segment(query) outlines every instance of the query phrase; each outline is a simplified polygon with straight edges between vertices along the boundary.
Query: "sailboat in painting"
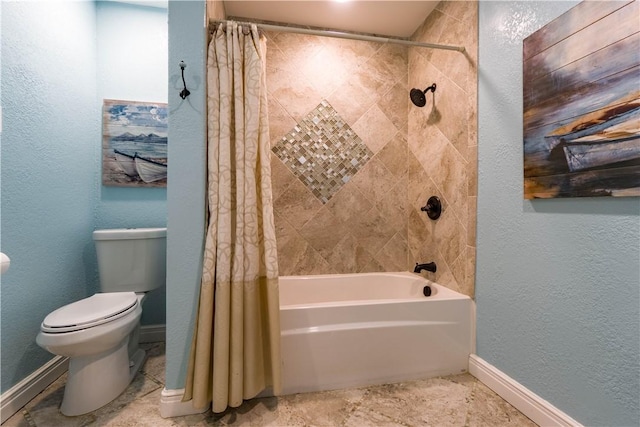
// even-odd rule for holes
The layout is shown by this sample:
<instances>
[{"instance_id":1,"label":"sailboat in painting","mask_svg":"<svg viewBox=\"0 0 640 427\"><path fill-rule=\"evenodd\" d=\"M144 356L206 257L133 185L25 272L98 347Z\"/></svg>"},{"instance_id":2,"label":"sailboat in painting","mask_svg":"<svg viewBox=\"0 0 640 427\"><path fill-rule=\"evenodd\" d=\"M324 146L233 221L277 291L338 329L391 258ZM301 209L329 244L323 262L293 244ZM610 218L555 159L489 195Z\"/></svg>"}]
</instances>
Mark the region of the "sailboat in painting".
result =
<instances>
[{"instance_id":1,"label":"sailboat in painting","mask_svg":"<svg viewBox=\"0 0 640 427\"><path fill-rule=\"evenodd\" d=\"M167 178L167 164L162 163L158 161L154 161L153 159L145 158L140 156L136 154L134 160L137 172L140 177L145 183L149 183L161 180Z\"/></svg>"},{"instance_id":2,"label":"sailboat in painting","mask_svg":"<svg viewBox=\"0 0 640 427\"><path fill-rule=\"evenodd\" d=\"M562 149L569 171L573 172L595 168L602 168L607 166L636 160L640 163L640 92L636 92L602 109L585 115L564 126L559 127L545 137L553 151L558 148Z\"/></svg>"},{"instance_id":3,"label":"sailboat in painting","mask_svg":"<svg viewBox=\"0 0 640 427\"><path fill-rule=\"evenodd\" d=\"M136 177L138 174L136 170L134 159L135 159L135 154L131 155L121 151L114 149L115 158L117 163L124 172L124 173L130 177Z\"/></svg>"},{"instance_id":4,"label":"sailboat in painting","mask_svg":"<svg viewBox=\"0 0 640 427\"><path fill-rule=\"evenodd\" d=\"M130 177L135 178L139 178L146 183L150 183L164 179L167 177L167 164L157 160L140 156L137 152L132 155L116 149L114 149L114 152L116 160L121 169Z\"/></svg>"}]
</instances>

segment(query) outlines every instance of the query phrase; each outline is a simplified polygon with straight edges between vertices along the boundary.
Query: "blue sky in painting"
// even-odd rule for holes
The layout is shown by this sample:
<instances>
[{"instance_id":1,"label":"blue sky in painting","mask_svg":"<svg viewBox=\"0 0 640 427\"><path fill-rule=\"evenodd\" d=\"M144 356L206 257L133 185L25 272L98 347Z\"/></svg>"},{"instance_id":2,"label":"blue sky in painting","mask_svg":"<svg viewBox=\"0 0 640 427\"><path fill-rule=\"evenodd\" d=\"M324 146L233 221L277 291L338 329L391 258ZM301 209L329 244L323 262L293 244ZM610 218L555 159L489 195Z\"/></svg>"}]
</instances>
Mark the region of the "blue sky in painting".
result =
<instances>
[{"instance_id":1,"label":"blue sky in painting","mask_svg":"<svg viewBox=\"0 0 640 427\"><path fill-rule=\"evenodd\" d=\"M161 136L167 136L168 122L167 107L162 105L154 104L114 104L109 107L107 111L109 116L108 123L108 128L113 131L113 135L129 132L136 135L142 133L154 133Z\"/></svg>"}]
</instances>

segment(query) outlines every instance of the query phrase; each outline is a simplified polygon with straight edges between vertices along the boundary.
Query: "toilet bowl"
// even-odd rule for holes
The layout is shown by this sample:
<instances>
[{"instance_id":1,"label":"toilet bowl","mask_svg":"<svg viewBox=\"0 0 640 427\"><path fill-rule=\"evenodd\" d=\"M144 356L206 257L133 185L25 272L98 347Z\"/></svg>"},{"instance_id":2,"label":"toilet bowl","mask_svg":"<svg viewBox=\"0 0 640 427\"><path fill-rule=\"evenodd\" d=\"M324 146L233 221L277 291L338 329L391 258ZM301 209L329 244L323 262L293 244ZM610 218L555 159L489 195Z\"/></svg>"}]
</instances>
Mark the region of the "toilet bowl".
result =
<instances>
[{"instance_id":1,"label":"toilet bowl","mask_svg":"<svg viewBox=\"0 0 640 427\"><path fill-rule=\"evenodd\" d=\"M65 306L49 314L42 323L41 329L36 338L37 344L52 353L70 358L68 375L61 410L63 414L69 416L80 415L98 409L116 398L128 385L144 360L145 352L138 348L130 359L129 350L129 341L133 331L138 327L142 311L141 304L144 294L136 294L132 292L100 293Z\"/></svg>"},{"instance_id":2,"label":"toilet bowl","mask_svg":"<svg viewBox=\"0 0 640 427\"><path fill-rule=\"evenodd\" d=\"M164 284L166 273L166 229L135 229L97 230L93 234L97 250L101 292L55 310L46 316L36 337L37 344L53 354L69 357L69 368L63 400L60 409L63 414L69 416L81 415L96 410L119 396L127 387L143 363L146 353L138 347L138 342L142 304L148 292Z\"/></svg>"}]
</instances>

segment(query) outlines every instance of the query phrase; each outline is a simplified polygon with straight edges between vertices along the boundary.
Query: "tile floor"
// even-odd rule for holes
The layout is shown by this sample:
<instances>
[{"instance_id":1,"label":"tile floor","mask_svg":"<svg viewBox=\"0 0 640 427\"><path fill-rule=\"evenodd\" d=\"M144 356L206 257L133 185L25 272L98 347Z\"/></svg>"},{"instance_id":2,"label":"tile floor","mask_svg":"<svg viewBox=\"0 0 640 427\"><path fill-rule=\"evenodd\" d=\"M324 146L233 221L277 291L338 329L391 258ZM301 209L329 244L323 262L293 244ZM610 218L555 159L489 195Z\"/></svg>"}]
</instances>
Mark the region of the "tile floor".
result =
<instances>
[{"instance_id":1,"label":"tile floor","mask_svg":"<svg viewBox=\"0 0 640 427\"><path fill-rule=\"evenodd\" d=\"M58 410L64 391L65 374L2 425L10 427L107 426L350 426L375 426L537 426L533 422L469 374L394 384L335 391L300 394L288 396L256 399L246 402L240 407L221 414L208 413L167 419L160 418L158 406L164 383L164 343L143 344L148 351L148 358L142 370L124 393L108 405L92 413L76 417L65 417Z\"/></svg>"}]
</instances>

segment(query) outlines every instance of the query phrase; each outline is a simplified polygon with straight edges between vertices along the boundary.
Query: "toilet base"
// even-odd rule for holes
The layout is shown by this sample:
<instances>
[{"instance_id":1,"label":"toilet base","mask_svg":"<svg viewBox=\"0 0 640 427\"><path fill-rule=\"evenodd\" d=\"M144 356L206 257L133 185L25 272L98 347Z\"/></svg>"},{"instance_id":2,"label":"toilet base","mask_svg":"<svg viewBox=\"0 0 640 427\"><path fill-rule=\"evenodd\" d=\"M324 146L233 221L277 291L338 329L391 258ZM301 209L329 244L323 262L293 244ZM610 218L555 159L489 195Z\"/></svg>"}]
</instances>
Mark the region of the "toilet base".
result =
<instances>
[{"instance_id":1,"label":"toilet base","mask_svg":"<svg viewBox=\"0 0 640 427\"><path fill-rule=\"evenodd\" d=\"M132 381L136 374L140 369L142 365L146 359L146 352L139 347L131 359L129 364L130 366L130 382Z\"/></svg>"},{"instance_id":2,"label":"toilet base","mask_svg":"<svg viewBox=\"0 0 640 427\"><path fill-rule=\"evenodd\" d=\"M69 364L69 370L62 404L60 409L61 413L67 416L77 416L93 411L107 404L119 396L127 387L145 360L145 352L141 349L136 350L130 362L128 355L128 339L126 339L114 349L108 352L95 355L80 357L71 357Z\"/></svg>"}]
</instances>

